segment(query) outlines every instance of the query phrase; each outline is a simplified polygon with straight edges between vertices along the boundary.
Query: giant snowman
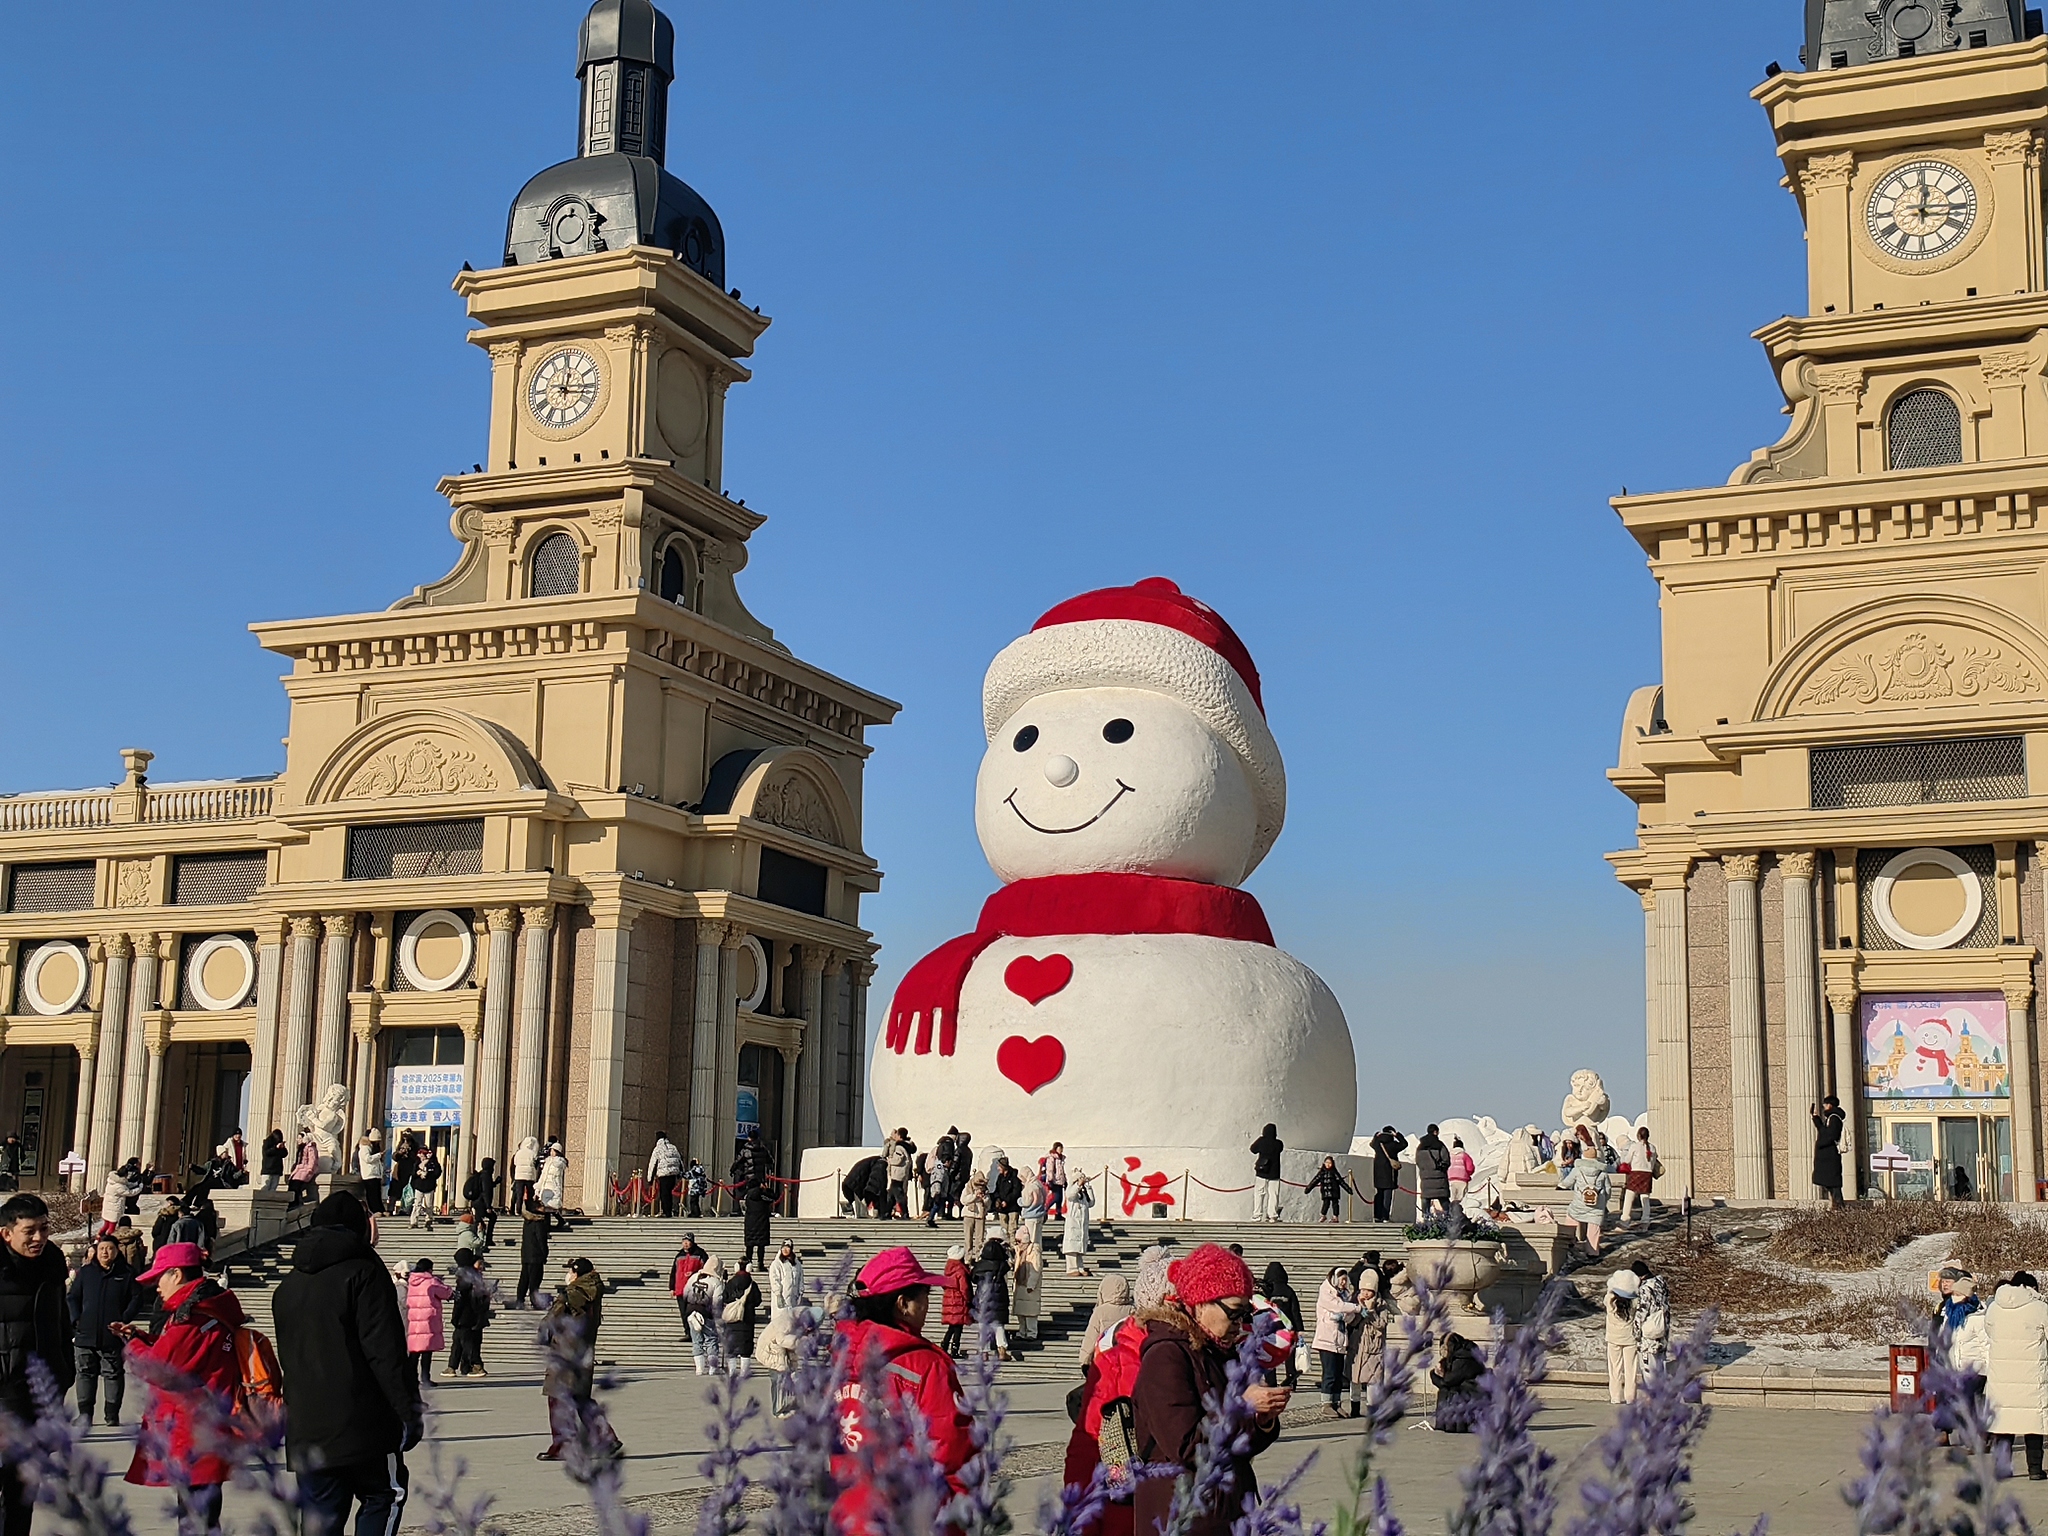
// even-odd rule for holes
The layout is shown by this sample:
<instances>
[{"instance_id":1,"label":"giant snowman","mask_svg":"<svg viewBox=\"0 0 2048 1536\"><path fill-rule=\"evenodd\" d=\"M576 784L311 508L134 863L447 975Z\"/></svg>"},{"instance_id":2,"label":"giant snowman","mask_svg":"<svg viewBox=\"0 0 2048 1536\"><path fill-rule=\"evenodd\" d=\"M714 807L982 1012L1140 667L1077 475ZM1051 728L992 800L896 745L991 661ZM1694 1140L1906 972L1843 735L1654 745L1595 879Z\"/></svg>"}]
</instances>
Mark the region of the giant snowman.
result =
<instances>
[{"instance_id":1,"label":"giant snowman","mask_svg":"<svg viewBox=\"0 0 2048 1536\"><path fill-rule=\"evenodd\" d=\"M983 684L986 749L976 783L978 841L1004 886L986 901L974 930L917 961L897 989L871 1069L871 1096L882 1127L906 1126L925 1149L951 1123L969 1132L981 1154L1000 1146L1020 1168L1061 1140L1072 1166L1100 1181L1096 1219L1146 1214L1155 1204L1198 1217L1244 1216L1252 1209L1250 1143L1273 1121L1288 1148L1282 1176L1300 1184L1327 1153L1347 1169L1357 1107L1353 1046L1339 1002L1315 973L1277 948L1258 901L1239 887L1279 837L1285 814L1285 768L1263 712L1259 677L1246 647L1221 616L1162 577L1084 594L1056 606L994 659ZM1302 1192L1283 1189L1290 1215L1302 1212Z\"/></svg>"}]
</instances>

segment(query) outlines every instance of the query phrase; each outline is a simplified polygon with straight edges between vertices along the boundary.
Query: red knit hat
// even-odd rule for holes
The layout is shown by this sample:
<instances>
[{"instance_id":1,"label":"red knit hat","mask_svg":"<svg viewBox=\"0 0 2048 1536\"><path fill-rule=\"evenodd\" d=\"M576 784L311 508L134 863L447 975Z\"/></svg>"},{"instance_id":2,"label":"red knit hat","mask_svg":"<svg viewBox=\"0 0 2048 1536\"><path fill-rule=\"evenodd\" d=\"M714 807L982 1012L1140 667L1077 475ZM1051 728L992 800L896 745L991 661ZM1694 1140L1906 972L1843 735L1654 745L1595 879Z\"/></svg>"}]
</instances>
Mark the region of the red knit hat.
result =
<instances>
[{"instance_id":1,"label":"red knit hat","mask_svg":"<svg viewBox=\"0 0 2048 1536\"><path fill-rule=\"evenodd\" d=\"M1248 1266L1241 1257L1214 1243L1205 1243L1168 1267L1168 1279L1178 1298L1190 1307L1234 1296L1250 1298L1256 1288Z\"/></svg>"},{"instance_id":2,"label":"red knit hat","mask_svg":"<svg viewBox=\"0 0 2048 1536\"><path fill-rule=\"evenodd\" d=\"M1285 768L1265 717L1259 675L1244 642L1220 615L1164 577L1149 577L1130 586L1090 591L1056 605L994 659L984 679L984 725L990 740L1019 708L1040 694L1101 686L1138 688L1174 697L1216 732L1243 763L1253 788L1258 820L1252 864L1262 859L1285 823Z\"/></svg>"}]
</instances>

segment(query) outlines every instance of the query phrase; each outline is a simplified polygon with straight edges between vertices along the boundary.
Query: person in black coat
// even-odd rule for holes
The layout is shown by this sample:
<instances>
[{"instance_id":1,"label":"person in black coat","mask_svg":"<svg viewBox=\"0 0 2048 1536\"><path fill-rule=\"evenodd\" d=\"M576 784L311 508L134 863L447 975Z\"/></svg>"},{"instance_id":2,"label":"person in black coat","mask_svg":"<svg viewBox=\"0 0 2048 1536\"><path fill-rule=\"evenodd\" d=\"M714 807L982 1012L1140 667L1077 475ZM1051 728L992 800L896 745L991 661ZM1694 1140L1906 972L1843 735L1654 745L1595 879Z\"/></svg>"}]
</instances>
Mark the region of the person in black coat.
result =
<instances>
[{"instance_id":1,"label":"person in black coat","mask_svg":"<svg viewBox=\"0 0 2048 1536\"><path fill-rule=\"evenodd\" d=\"M993 1325L994 1342L1000 1359L1008 1361L1015 1358L1008 1348L1007 1331L1010 1315L1011 1245L1002 1239L990 1237L984 1244L980 1255L970 1270L971 1317L976 1328L985 1320Z\"/></svg>"},{"instance_id":2,"label":"person in black coat","mask_svg":"<svg viewBox=\"0 0 2048 1536\"><path fill-rule=\"evenodd\" d=\"M755 1343L756 1311L762 1294L747 1261L743 1258L720 1292L719 1332L723 1358L735 1372L744 1368L739 1364L752 1356Z\"/></svg>"},{"instance_id":3,"label":"person in black coat","mask_svg":"<svg viewBox=\"0 0 2048 1536\"><path fill-rule=\"evenodd\" d=\"M1845 1127L1846 1117L1836 1096L1830 1094L1818 1105L1812 1107L1811 1116L1816 1135L1812 1181L1828 1198L1833 1207L1842 1207L1844 1176L1840 1146Z\"/></svg>"},{"instance_id":4,"label":"person in black coat","mask_svg":"<svg viewBox=\"0 0 2048 1536\"><path fill-rule=\"evenodd\" d=\"M1485 1371L1485 1365L1471 1340L1461 1334L1453 1333L1447 1336L1444 1356L1439 1368L1431 1372L1431 1380L1438 1390L1437 1402L1431 1421L1436 1431L1470 1432L1484 1401L1478 1382Z\"/></svg>"},{"instance_id":5,"label":"person in black coat","mask_svg":"<svg viewBox=\"0 0 2048 1536\"><path fill-rule=\"evenodd\" d=\"M549 1252L550 1214L529 1188L521 1212L521 1264L513 1307L523 1309L528 1305L529 1298L540 1292Z\"/></svg>"},{"instance_id":6,"label":"person in black coat","mask_svg":"<svg viewBox=\"0 0 2048 1536\"><path fill-rule=\"evenodd\" d=\"M66 1295L66 1264L61 1252L49 1243L49 1207L34 1194L18 1193L0 1204L0 1408L27 1424L38 1418L29 1375L30 1360L42 1360L60 1393L69 1391L74 1379L71 1324ZM4 1503L4 1520L0 1520L0 1536L29 1536L33 1505L15 1464L0 1467L0 1503Z\"/></svg>"},{"instance_id":7,"label":"person in black coat","mask_svg":"<svg viewBox=\"0 0 2048 1536\"><path fill-rule=\"evenodd\" d=\"M288 1151L285 1137L281 1130L273 1129L265 1138L260 1148L259 1161L259 1172L263 1181L262 1188L267 1191L279 1189L284 1181Z\"/></svg>"},{"instance_id":8,"label":"person in black coat","mask_svg":"<svg viewBox=\"0 0 2048 1536\"><path fill-rule=\"evenodd\" d=\"M76 1369L77 1404L83 1423L91 1424L102 1377L105 1383L104 1402L105 1424L118 1426L125 1389L124 1340L109 1329L110 1324L131 1322L143 1312L145 1298L112 1233L96 1239L91 1257L81 1266L71 1285L68 1302Z\"/></svg>"},{"instance_id":9,"label":"person in black coat","mask_svg":"<svg viewBox=\"0 0 2048 1536\"><path fill-rule=\"evenodd\" d=\"M779 1199L779 1187L766 1177L747 1185L742 1197L744 1216L743 1235L744 1249L741 1262L743 1267L752 1261L765 1268L767 1261L766 1250L771 1240L771 1216Z\"/></svg>"},{"instance_id":10,"label":"person in black coat","mask_svg":"<svg viewBox=\"0 0 2048 1536\"><path fill-rule=\"evenodd\" d=\"M1267 1123L1261 1136L1251 1143L1249 1150L1254 1157L1255 1199L1254 1220L1280 1220L1282 1202L1280 1183L1284 1143L1278 1136L1276 1123Z\"/></svg>"},{"instance_id":11,"label":"person in black coat","mask_svg":"<svg viewBox=\"0 0 2048 1536\"><path fill-rule=\"evenodd\" d=\"M343 1189L320 1201L295 1249L292 1268L279 1284L274 1303L277 1351L284 1379L287 1460L297 1474L308 1527L340 1532L354 1503L360 1505L358 1531L397 1531L409 1481L402 1453L420 1443L424 1411L391 1276L369 1241L369 1212L359 1196Z\"/></svg>"},{"instance_id":12,"label":"person in black coat","mask_svg":"<svg viewBox=\"0 0 2048 1536\"><path fill-rule=\"evenodd\" d=\"M1021 1206L1022 1192L1021 1178L1007 1157L999 1157L993 1177L989 1180L989 1213L999 1221L1008 1239L1014 1243Z\"/></svg>"},{"instance_id":13,"label":"person in black coat","mask_svg":"<svg viewBox=\"0 0 2048 1536\"><path fill-rule=\"evenodd\" d=\"M1390 1124L1372 1138L1374 1195L1373 1200L1374 1221L1384 1223L1391 1219L1393 1197L1399 1183L1400 1154L1408 1147L1407 1138Z\"/></svg>"},{"instance_id":14,"label":"person in black coat","mask_svg":"<svg viewBox=\"0 0 2048 1536\"><path fill-rule=\"evenodd\" d=\"M1304 1315L1300 1298L1291 1284L1284 1265L1278 1259L1269 1262L1264 1274L1260 1292L1284 1318L1298 1340L1305 1340L1313 1330L1304 1331ZM1274 1372L1267 1372L1268 1384L1292 1387L1298 1378L1298 1369L1292 1354L1280 1371L1281 1381L1271 1381Z\"/></svg>"},{"instance_id":15,"label":"person in black coat","mask_svg":"<svg viewBox=\"0 0 2048 1536\"><path fill-rule=\"evenodd\" d=\"M948 1195L949 1203L956 1218L959 1214L959 1204L974 1171L974 1157L970 1133L962 1131L956 1135Z\"/></svg>"}]
</instances>

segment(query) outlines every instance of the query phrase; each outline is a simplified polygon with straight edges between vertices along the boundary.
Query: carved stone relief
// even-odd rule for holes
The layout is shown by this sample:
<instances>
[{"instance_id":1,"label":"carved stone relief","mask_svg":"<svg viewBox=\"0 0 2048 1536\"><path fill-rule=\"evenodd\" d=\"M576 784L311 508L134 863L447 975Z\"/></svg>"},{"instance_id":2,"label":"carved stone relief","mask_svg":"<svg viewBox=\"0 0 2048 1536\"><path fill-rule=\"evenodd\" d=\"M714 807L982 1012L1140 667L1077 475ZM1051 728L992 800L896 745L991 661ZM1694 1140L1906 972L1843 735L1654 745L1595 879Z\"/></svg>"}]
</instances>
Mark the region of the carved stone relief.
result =
<instances>
[{"instance_id":1,"label":"carved stone relief","mask_svg":"<svg viewBox=\"0 0 2048 1536\"><path fill-rule=\"evenodd\" d=\"M1953 699L2004 699L2038 695L2042 686L2032 667L2010 649L1972 631L1918 627L1882 635L1833 656L1801 686L1793 707L1800 712L1850 710L1884 704L1909 705Z\"/></svg>"},{"instance_id":2,"label":"carved stone relief","mask_svg":"<svg viewBox=\"0 0 2048 1536\"><path fill-rule=\"evenodd\" d=\"M355 772L341 792L342 800L496 790L495 778L489 769L469 751L422 735L406 745L375 754Z\"/></svg>"},{"instance_id":3,"label":"carved stone relief","mask_svg":"<svg viewBox=\"0 0 2048 1536\"><path fill-rule=\"evenodd\" d=\"M785 828L822 842L839 846L841 838L834 816L816 787L803 775L791 773L765 783L755 799L752 815L754 819Z\"/></svg>"}]
</instances>

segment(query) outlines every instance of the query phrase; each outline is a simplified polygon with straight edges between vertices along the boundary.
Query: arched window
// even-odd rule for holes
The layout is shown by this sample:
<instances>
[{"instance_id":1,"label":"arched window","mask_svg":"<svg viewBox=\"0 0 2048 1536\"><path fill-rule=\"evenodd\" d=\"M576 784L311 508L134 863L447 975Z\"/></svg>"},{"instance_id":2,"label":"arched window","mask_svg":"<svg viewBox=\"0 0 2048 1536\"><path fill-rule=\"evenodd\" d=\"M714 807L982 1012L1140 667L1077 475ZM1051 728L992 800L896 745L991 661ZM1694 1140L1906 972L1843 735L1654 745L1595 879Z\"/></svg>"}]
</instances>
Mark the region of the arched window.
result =
<instances>
[{"instance_id":1,"label":"arched window","mask_svg":"<svg viewBox=\"0 0 2048 1536\"><path fill-rule=\"evenodd\" d=\"M1926 388L1909 391L1894 400L1887 417L1888 464L1891 469L1921 468L1959 463L1963 460L1959 409L1954 400L1941 390Z\"/></svg>"},{"instance_id":2,"label":"arched window","mask_svg":"<svg viewBox=\"0 0 2048 1536\"><path fill-rule=\"evenodd\" d=\"M529 596L546 597L577 594L581 589L581 557L576 540L567 532L556 532L541 540L530 556Z\"/></svg>"},{"instance_id":3,"label":"arched window","mask_svg":"<svg viewBox=\"0 0 2048 1536\"><path fill-rule=\"evenodd\" d=\"M693 596L692 562L689 549L681 538L671 540L663 549L657 566L655 587L658 597L684 607L691 607Z\"/></svg>"}]
</instances>

